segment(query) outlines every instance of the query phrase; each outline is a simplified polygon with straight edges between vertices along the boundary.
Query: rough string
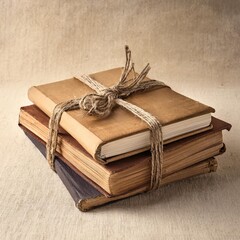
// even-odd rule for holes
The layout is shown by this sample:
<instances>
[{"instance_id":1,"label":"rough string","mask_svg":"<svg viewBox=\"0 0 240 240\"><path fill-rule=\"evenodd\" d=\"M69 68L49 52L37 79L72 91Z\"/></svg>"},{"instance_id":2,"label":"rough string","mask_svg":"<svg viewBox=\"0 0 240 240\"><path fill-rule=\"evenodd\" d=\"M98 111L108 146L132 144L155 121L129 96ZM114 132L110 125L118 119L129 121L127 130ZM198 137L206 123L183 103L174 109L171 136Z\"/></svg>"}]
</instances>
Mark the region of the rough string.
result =
<instances>
[{"instance_id":1,"label":"rough string","mask_svg":"<svg viewBox=\"0 0 240 240\"><path fill-rule=\"evenodd\" d=\"M66 111L81 109L85 110L88 114L103 118L108 116L116 104L126 109L147 123L150 130L151 156L151 173L150 190L160 187L162 175L163 157L163 146L162 125L154 116L137 106L123 100L125 98L134 92L150 90L166 86L163 82L152 80L145 80L150 68L148 63L139 75L135 73L134 65L131 61L131 52L127 45L125 48L126 56L126 62L119 80L117 84L109 88L104 86L87 75L83 75L77 78L91 88L96 91L96 93L92 93L80 98L57 104L53 111L49 124L49 136L47 144L47 159L52 169L55 170L54 161L55 152L57 147L57 141L59 126L62 114ZM133 77L129 79L130 74L133 74Z\"/></svg>"}]
</instances>

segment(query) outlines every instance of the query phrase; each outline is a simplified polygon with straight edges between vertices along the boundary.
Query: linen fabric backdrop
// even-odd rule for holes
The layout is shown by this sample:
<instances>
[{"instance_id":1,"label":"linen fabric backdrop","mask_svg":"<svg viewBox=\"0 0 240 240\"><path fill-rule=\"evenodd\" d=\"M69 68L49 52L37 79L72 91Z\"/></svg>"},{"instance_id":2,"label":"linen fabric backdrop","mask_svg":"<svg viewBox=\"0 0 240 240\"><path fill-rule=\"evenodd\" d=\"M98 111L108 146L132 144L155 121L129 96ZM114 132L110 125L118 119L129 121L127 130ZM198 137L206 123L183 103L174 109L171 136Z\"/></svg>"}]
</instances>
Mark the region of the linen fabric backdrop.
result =
<instances>
[{"instance_id":1,"label":"linen fabric backdrop","mask_svg":"<svg viewBox=\"0 0 240 240\"><path fill-rule=\"evenodd\" d=\"M239 162L240 122L240 1L208 0L164 0L134 0L130 1L122 0L111 1L95 0L1 0L0 5L0 123L0 191L0 235L2 239L134 239L240 239L240 166ZM96 72L125 65L124 48L125 44L130 45L137 70L141 70L148 61L151 65L150 77L163 81L177 91L211 106L216 109L215 116L231 123L233 127L231 132L224 132L224 141L227 147L227 153L218 157L219 167L217 173L197 177L166 186L156 191L120 201L87 213L81 213L74 206L73 201L57 175L52 172L47 163L38 151L17 126L20 106L30 104L27 98L27 91L30 86L64 79L79 74Z\"/></svg>"}]
</instances>

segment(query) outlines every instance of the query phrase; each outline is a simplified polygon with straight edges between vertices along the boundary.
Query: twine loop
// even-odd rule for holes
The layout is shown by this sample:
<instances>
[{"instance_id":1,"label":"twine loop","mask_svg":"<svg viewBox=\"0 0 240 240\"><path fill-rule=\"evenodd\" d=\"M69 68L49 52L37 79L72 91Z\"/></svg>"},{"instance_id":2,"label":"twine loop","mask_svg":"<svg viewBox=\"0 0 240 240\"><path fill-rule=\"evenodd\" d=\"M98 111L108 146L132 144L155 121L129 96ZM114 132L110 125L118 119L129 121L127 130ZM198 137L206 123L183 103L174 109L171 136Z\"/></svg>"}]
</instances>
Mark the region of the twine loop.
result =
<instances>
[{"instance_id":1,"label":"twine loop","mask_svg":"<svg viewBox=\"0 0 240 240\"><path fill-rule=\"evenodd\" d=\"M96 92L88 94L84 97L57 104L53 111L49 124L49 136L46 148L47 148L47 159L52 169L55 170L54 162L54 158L57 146L57 138L61 117L64 111L68 111L78 109L84 109L88 114L103 118L109 116L113 108L118 105L129 111L139 118L147 123L150 130L151 163L151 169L150 190L160 187L162 177L163 157L163 143L162 126L158 119L141 108L128 102L123 100L123 99L136 92L150 90L163 87L168 87L162 82L154 80L146 80L146 77L150 69L150 65L148 63L139 75L135 73L134 64L131 60L131 52L128 46L125 47L126 57L126 62L119 80L117 84L109 88L104 86L87 75L83 75L77 78Z\"/></svg>"}]
</instances>

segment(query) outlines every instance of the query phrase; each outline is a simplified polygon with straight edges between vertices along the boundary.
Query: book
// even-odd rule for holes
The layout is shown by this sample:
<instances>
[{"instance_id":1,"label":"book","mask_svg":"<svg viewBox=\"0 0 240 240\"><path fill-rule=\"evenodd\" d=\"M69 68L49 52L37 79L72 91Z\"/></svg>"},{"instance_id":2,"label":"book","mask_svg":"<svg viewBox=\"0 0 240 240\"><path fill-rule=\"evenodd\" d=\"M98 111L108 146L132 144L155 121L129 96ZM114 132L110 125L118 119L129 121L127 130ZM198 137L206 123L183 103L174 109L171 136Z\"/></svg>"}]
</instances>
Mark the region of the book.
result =
<instances>
[{"instance_id":1,"label":"book","mask_svg":"<svg viewBox=\"0 0 240 240\"><path fill-rule=\"evenodd\" d=\"M98 184L107 194L115 196L123 194L138 188L148 188L150 177L150 162L151 156L149 152L140 153L130 157L125 158L120 161L113 162L106 165L102 165L95 161L89 153L72 137L61 129L59 136L59 142L57 150L66 160L66 163L71 165L80 173L82 173L94 182ZM224 152L225 150L222 137L222 130L226 129L230 130L231 126L227 123L213 117L212 123L213 127L211 130L171 143L164 145L164 152L163 180L171 174L208 158L215 156ZM30 130L45 142L46 142L48 135L48 125L49 117L34 105L21 107L19 118L19 124Z\"/></svg>"},{"instance_id":2,"label":"book","mask_svg":"<svg viewBox=\"0 0 240 240\"><path fill-rule=\"evenodd\" d=\"M67 161L59 154L57 154L55 164L56 172L68 191L72 197L74 201L76 207L81 211L88 211L94 208L116 201L139 194L144 192L144 189L138 189L129 193L121 195L114 197L108 197L101 192L97 189L85 178L77 173L70 167L65 163ZM168 184L177 181L203 174L214 172L217 170L217 160L212 158L211 158L184 169L171 175L162 182L162 185ZM27 136L41 152L45 156L45 143L38 137L27 129L22 126L21 127Z\"/></svg>"},{"instance_id":3,"label":"book","mask_svg":"<svg viewBox=\"0 0 240 240\"><path fill-rule=\"evenodd\" d=\"M95 159L104 164L147 150L150 146L150 133L147 124L126 110L116 106L107 118L102 119L92 116L86 116L86 112L82 110L74 110L63 113L60 124L71 136L75 138L88 153ZM159 89L133 94L125 100L140 107L157 118L163 126L163 138L165 144L176 140L211 128L211 114L214 109L173 91L170 87L164 86ZM81 97L94 91L76 78L72 78L65 80L37 86L31 87L28 92L28 96L30 100L50 117L54 108L58 103ZM114 85L118 80L121 74L122 68L117 68L105 71L91 74L89 76L107 87Z\"/></svg>"}]
</instances>

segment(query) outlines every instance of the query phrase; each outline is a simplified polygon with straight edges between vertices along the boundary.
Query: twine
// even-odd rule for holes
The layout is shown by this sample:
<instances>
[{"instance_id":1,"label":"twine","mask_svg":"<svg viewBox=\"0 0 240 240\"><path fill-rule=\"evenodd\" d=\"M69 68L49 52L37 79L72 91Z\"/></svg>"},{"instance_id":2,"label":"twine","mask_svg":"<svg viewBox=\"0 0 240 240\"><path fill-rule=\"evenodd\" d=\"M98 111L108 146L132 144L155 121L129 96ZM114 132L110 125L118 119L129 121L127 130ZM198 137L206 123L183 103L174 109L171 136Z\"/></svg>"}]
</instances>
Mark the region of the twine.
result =
<instances>
[{"instance_id":1,"label":"twine","mask_svg":"<svg viewBox=\"0 0 240 240\"><path fill-rule=\"evenodd\" d=\"M157 189L160 185L162 177L163 157L163 141L162 126L158 119L149 113L137 106L123 100L125 98L135 92L150 90L166 86L163 82L152 80L144 80L146 77L150 69L150 65L148 63L139 75L134 71L134 63L131 62L131 52L128 46L125 47L126 57L126 63L120 78L117 84L109 88L104 86L87 75L83 75L77 78L82 82L87 85L92 89L96 91L96 93L87 94L86 96L57 104L53 111L49 124L49 136L46 148L47 148L47 159L51 168L55 171L54 161L57 144L59 125L63 112L78 109L86 110L89 115L93 115L102 118L109 116L113 108L118 105L126 109L147 123L150 130L151 156L151 171L150 190ZM130 73L133 73L133 78L128 79Z\"/></svg>"}]
</instances>

